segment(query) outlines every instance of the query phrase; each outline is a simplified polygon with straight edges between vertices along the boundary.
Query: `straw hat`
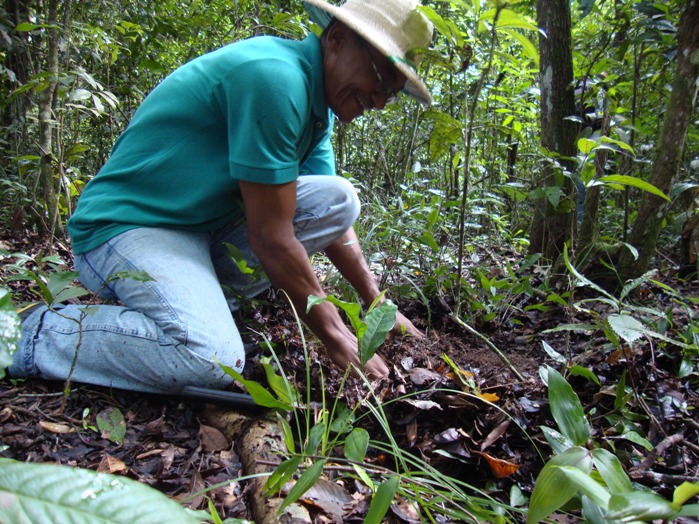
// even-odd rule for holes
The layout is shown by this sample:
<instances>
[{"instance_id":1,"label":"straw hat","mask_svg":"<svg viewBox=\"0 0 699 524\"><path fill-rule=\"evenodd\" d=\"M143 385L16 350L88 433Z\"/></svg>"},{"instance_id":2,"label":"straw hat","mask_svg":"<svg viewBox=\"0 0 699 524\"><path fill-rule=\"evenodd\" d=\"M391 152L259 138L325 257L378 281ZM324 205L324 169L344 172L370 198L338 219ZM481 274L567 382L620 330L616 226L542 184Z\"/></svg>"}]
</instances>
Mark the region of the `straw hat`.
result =
<instances>
[{"instance_id":1,"label":"straw hat","mask_svg":"<svg viewBox=\"0 0 699 524\"><path fill-rule=\"evenodd\" d=\"M421 48L427 48L432 39L433 25L424 15L416 10L419 5L417 0L348 0L341 6L332 5L323 0L304 0L303 5L313 21L325 29L333 18L338 19L362 37L390 60L393 64L407 79L404 90L408 95L425 105L431 105L432 98L425 84L416 72L420 56L412 51Z\"/></svg>"}]
</instances>

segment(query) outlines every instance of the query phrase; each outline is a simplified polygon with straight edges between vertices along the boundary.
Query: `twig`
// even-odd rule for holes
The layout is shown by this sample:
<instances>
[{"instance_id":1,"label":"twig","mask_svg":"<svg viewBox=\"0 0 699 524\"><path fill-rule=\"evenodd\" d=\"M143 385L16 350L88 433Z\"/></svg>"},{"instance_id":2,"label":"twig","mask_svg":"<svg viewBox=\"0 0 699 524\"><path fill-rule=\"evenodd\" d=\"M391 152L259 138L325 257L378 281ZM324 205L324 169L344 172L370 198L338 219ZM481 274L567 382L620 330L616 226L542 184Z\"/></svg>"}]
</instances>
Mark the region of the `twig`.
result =
<instances>
[{"instance_id":1,"label":"twig","mask_svg":"<svg viewBox=\"0 0 699 524\"><path fill-rule=\"evenodd\" d=\"M697 475L675 475L659 473L651 471L647 471L643 472L630 472L629 475L633 480L643 480L657 484L679 485L685 482L695 483L697 479Z\"/></svg>"},{"instance_id":2,"label":"twig","mask_svg":"<svg viewBox=\"0 0 699 524\"><path fill-rule=\"evenodd\" d=\"M656 460L669 448L683 441L684 437L682 433L677 433L679 434L672 435L666 438L657 445L644 459L639 466L633 469L629 474L633 474L643 476Z\"/></svg>"},{"instance_id":3,"label":"twig","mask_svg":"<svg viewBox=\"0 0 699 524\"><path fill-rule=\"evenodd\" d=\"M465 322L455 315L452 315L452 319L458 324L469 332L477 337L485 343L489 348L493 350L518 379L524 383L525 379L511 363L507 357L486 337L477 331Z\"/></svg>"}]
</instances>

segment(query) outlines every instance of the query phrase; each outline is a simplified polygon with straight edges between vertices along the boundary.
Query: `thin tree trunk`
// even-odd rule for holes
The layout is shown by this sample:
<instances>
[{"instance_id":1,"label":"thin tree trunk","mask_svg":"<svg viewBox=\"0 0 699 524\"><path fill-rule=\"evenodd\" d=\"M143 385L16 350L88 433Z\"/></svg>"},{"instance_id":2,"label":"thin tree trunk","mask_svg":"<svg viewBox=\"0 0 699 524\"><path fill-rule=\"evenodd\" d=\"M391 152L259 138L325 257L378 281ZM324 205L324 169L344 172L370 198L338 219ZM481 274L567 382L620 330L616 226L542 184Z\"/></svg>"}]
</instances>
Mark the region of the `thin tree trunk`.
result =
<instances>
[{"instance_id":1,"label":"thin tree trunk","mask_svg":"<svg viewBox=\"0 0 699 524\"><path fill-rule=\"evenodd\" d=\"M585 198L583 206L583 216L577 243L576 242L578 252L584 251L594 240L597 232L597 213L599 206L600 186L592 186L585 191ZM604 176L604 170L608 155L608 149L598 149L595 153L594 166L595 164L595 180ZM605 110L600 131L601 136L608 137L610 133L610 114Z\"/></svg>"},{"instance_id":2,"label":"thin tree trunk","mask_svg":"<svg viewBox=\"0 0 699 524\"><path fill-rule=\"evenodd\" d=\"M574 93L572 87L573 80L570 3L566 0L537 0L536 6L538 25L546 33L540 36L541 141L542 146L561 157L574 157L575 151L576 124L565 118L575 114ZM537 200L530 235L530 253L543 253L549 260L554 260L562 251L573 224L573 198L572 183L552 161L544 161L538 187L550 192L560 187L560 198L555 208L547 197ZM570 162L562 158L558 161L562 166L572 169Z\"/></svg>"},{"instance_id":3,"label":"thin tree trunk","mask_svg":"<svg viewBox=\"0 0 699 524\"><path fill-rule=\"evenodd\" d=\"M699 52L699 0L690 0L681 16L678 33L678 48L676 69L659 139L657 144L651 176L649 182L664 193L669 194L675 177L679 170L688 130L696 103L698 88L697 84L699 65L696 61L696 56ZM621 250L619 262L619 271L623 279L635 278L643 274L649 267L665 217L671 203L647 192L643 192L638 214L634 222L628 242L637 248L639 255L636 260L628 250Z\"/></svg>"},{"instance_id":4,"label":"thin tree trunk","mask_svg":"<svg viewBox=\"0 0 699 524\"><path fill-rule=\"evenodd\" d=\"M46 212L43 216L45 221L41 228L44 234L53 234L58 212L56 182L54 175L53 134L55 123L55 115L53 109L54 94L57 87L59 70L58 23L58 0L50 0L48 4L47 31L46 43L47 47L47 64L46 69L49 74L49 85L39 93L39 136L40 164L40 185Z\"/></svg>"}]
</instances>

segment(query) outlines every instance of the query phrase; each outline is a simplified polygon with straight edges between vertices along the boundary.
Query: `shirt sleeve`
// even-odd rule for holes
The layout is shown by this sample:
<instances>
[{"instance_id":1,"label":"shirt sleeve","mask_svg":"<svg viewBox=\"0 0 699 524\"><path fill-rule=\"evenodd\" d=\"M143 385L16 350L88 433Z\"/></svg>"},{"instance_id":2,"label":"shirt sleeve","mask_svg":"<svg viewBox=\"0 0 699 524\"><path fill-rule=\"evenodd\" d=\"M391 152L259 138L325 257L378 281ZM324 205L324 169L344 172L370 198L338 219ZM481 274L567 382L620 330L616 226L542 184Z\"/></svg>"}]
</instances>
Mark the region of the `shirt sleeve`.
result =
<instances>
[{"instance_id":1,"label":"shirt sleeve","mask_svg":"<svg viewBox=\"0 0 699 524\"><path fill-rule=\"evenodd\" d=\"M298 177L300 160L298 152L298 141L310 116L310 104L307 85L301 71L296 70L285 62L272 59L248 61L234 69L217 88L215 95L222 110L227 116L227 125L230 174L234 179L261 183L280 184L292 181Z\"/></svg>"}]
</instances>

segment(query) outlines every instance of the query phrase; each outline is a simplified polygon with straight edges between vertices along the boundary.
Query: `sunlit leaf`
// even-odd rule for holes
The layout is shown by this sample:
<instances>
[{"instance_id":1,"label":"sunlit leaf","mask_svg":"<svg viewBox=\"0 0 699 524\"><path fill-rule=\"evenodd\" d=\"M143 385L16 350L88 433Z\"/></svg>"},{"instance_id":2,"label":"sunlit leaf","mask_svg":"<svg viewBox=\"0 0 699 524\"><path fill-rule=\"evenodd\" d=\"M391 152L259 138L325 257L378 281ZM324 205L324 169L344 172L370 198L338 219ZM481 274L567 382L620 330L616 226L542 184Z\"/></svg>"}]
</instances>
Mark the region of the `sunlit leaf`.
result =
<instances>
[{"instance_id":1,"label":"sunlit leaf","mask_svg":"<svg viewBox=\"0 0 699 524\"><path fill-rule=\"evenodd\" d=\"M645 335L647 331L644 325L633 317L625 314L612 314L607 318L607 322L617 336L621 337L630 347L637 340Z\"/></svg>"},{"instance_id":2,"label":"sunlit leaf","mask_svg":"<svg viewBox=\"0 0 699 524\"><path fill-rule=\"evenodd\" d=\"M607 509L609 501L611 497L610 493L587 473L583 473L580 469L570 466L560 466L560 469L566 476L577 488L594 502L602 508Z\"/></svg>"},{"instance_id":3,"label":"sunlit leaf","mask_svg":"<svg viewBox=\"0 0 699 524\"><path fill-rule=\"evenodd\" d=\"M126 478L77 468L46 464L23 463L0 457L0 522L27 523L49 522L53 523L100 524L123 522L135 523L170 524L174 522L185 524L196 524L207 518L190 512L158 491L143 483Z\"/></svg>"},{"instance_id":4,"label":"sunlit leaf","mask_svg":"<svg viewBox=\"0 0 699 524\"><path fill-rule=\"evenodd\" d=\"M651 184L638 178L626 175L608 175L599 178L598 182L609 184L619 184L634 187L646 191L665 200L670 201L670 198L657 188Z\"/></svg>"},{"instance_id":5,"label":"sunlit leaf","mask_svg":"<svg viewBox=\"0 0 699 524\"><path fill-rule=\"evenodd\" d=\"M486 461L491 471L496 478L506 478L514 474L520 467L520 465L501 459L492 456L483 452L475 451L475 453L483 457Z\"/></svg>"},{"instance_id":6,"label":"sunlit leaf","mask_svg":"<svg viewBox=\"0 0 699 524\"><path fill-rule=\"evenodd\" d=\"M673 503L681 505L699 494L699 482L692 483L688 482L684 482L676 488L673 494Z\"/></svg>"}]
</instances>

